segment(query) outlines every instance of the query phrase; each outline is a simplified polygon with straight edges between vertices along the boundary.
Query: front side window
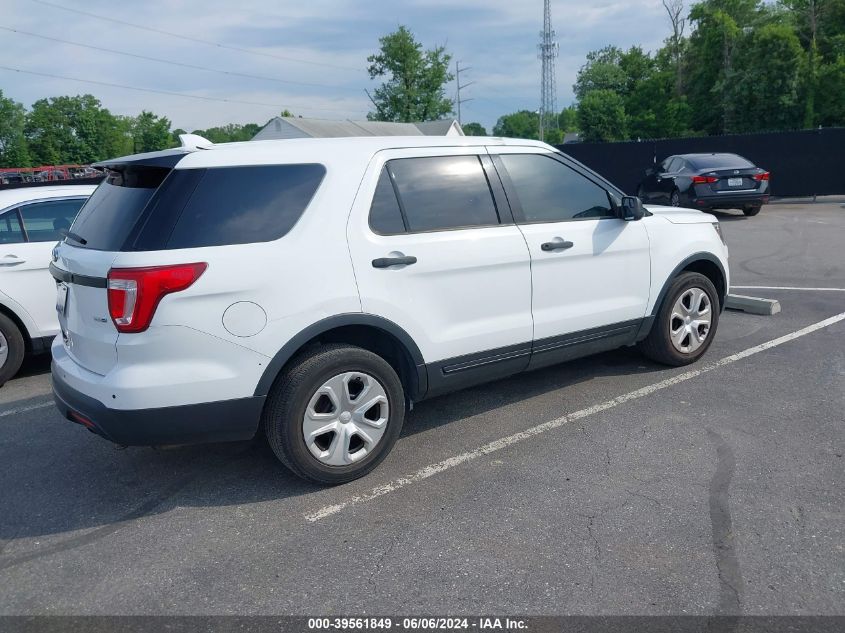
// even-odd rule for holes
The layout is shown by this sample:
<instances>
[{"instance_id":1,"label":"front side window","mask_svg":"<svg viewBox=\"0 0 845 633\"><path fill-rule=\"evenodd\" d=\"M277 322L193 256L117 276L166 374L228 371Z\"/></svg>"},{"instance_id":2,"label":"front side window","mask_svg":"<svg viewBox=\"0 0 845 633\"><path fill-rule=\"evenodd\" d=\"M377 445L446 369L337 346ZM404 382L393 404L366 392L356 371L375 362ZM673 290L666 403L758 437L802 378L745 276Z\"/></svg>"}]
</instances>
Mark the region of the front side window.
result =
<instances>
[{"instance_id":1,"label":"front side window","mask_svg":"<svg viewBox=\"0 0 845 633\"><path fill-rule=\"evenodd\" d=\"M10 244L21 243L25 241L16 209L7 212L0 216L0 244Z\"/></svg>"},{"instance_id":2,"label":"front side window","mask_svg":"<svg viewBox=\"0 0 845 633\"><path fill-rule=\"evenodd\" d=\"M499 217L484 170L478 156L442 156L390 160L387 166L394 180L409 232L416 232L498 225Z\"/></svg>"},{"instance_id":3,"label":"front side window","mask_svg":"<svg viewBox=\"0 0 845 633\"><path fill-rule=\"evenodd\" d=\"M508 173L522 210L522 222L532 223L616 217L615 213L606 190L573 169L550 156L537 154L502 154L500 158Z\"/></svg>"},{"instance_id":4,"label":"front side window","mask_svg":"<svg viewBox=\"0 0 845 633\"><path fill-rule=\"evenodd\" d=\"M28 241L32 242L59 241L66 235L83 203L83 199L47 201L25 205L20 209Z\"/></svg>"}]
</instances>

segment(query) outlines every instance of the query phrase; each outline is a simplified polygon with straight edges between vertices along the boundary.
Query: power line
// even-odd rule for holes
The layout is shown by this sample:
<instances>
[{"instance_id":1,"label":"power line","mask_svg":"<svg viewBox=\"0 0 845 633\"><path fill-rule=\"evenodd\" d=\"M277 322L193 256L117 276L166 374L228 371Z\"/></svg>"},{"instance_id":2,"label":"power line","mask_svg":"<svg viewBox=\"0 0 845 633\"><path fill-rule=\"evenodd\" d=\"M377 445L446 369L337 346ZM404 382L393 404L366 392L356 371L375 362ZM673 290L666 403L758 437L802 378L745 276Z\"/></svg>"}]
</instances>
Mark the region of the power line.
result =
<instances>
[{"instance_id":1,"label":"power line","mask_svg":"<svg viewBox=\"0 0 845 633\"><path fill-rule=\"evenodd\" d=\"M78 78L27 70L0 65L0 70L4 70L49 78L73 81L103 86L113 87L142 92L160 94L207 101L263 106L275 108L286 108L325 111L331 111L358 112L363 110L354 110L347 108L332 108L275 104L242 100L211 97L181 93L149 88L143 88L95 80Z\"/></svg>"},{"instance_id":2,"label":"power line","mask_svg":"<svg viewBox=\"0 0 845 633\"><path fill-rule=\"evenodd\" d=\"M0 25L0 29L22 35L29 36L45 40L79 47L97 51L121 55L154 62L172 65L191 69L217 73L225 75L248 78L294 85L338 89L338 87L334 85L286 80L270 77L212 68L127 52L81 43L29 32Z\"/></svg>"},{"instance_id":3,"label":"power line","mask_svg":"<svg viewBox=\"0 0 845 633\"><path fill-rule=\"evenodd\" d=\"M167 36L229 50L286 61L360 72L364 69L323 62L320 62L285 56L224 44L171 32L125 21L42 0L30 0L35 3L93 18Z\"/></svg>"}]
</instances>

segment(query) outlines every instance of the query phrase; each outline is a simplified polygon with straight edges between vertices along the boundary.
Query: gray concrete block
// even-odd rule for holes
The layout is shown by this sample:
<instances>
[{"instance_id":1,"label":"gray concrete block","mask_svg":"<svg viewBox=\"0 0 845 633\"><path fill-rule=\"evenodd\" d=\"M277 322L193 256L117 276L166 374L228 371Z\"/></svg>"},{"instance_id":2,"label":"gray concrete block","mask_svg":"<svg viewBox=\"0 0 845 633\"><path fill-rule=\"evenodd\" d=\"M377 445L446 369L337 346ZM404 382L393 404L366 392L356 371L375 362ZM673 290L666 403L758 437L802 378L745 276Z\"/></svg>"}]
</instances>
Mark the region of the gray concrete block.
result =
<instances>
[{"instance_id":1,"label":"gray concrete block","mask_svg":"<svg viewBox=\"0 0 845 633\"><path fill-rule=\"evenodd\" d=\"M776 300L731 294L727 294L725 305L726 309L746 312L751 314L762 315L773 315L779 313L781 310L780 302Z\"/></svg>"}]
</instances>

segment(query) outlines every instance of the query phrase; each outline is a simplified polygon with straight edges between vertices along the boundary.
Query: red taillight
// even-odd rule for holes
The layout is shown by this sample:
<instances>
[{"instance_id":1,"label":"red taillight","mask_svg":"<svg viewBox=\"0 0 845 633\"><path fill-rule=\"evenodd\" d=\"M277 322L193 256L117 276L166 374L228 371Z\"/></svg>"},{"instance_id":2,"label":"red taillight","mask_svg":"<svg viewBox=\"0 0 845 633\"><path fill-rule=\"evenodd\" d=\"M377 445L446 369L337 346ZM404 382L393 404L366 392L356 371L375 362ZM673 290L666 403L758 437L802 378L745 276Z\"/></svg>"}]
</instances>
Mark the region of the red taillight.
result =
<instances>
[{"instance_id":1,"label":"red taillight","mask_svg":"<svg viewBox=\"0 0 845 633\"><path fill-rule=\"evenodd\" d=\"M144 331L148 328L159 303L165 295L187 289L200 277L207 267L206 262L155 267L112 269L108 275L108 304L110 315L118 331L122 333L135 333Z\"/></svg>"},{"instance_id":2,"label":"red taillight","mask_svg":"<svg viewBox=\"0 0 845 633\"><path fill-rule=\"evenodd\" d=\"M695 184L705 184L709 183L711 184L716 182L719 180L718 177L712 176L693 176L691 181Z\"/></svg>"},{"instance_id":3,"label":"red taillight","mask_svg":"<svg viewBox=\"0 0 845 633\"><path fill-rule=\"evenodd\" d=\"M757 174L753 176L754 180L761 181L769 181L770 179L770 174L769 172L765 172L763 173Z\"/></svg>"}]
</instances>

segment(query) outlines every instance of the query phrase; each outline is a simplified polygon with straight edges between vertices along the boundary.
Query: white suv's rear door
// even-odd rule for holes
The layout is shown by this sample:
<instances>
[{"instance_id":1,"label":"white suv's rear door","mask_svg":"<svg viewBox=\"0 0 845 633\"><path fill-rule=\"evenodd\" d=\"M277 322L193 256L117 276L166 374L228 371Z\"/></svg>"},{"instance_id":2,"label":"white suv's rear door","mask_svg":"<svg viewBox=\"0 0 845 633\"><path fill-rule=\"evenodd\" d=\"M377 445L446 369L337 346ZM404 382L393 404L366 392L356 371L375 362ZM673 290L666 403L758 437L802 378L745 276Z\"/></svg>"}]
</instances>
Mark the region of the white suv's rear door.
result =
<instances>
[{"instance_id":1,"label":"white suv's rear door","mask_svg":"<svg viewBox=\"0 0 845 633\"><path fill-rule=\"evenodd\" d=\"M429 395L519 371L527 366L532 336L530 260L525 240L512 221L500 184L488 156L479 148L434 148L380 152L371 162L355 201L348 228L348 239L363 311L386 318L405 330L415 340L429 368Z\"/></svg>"}]
</instances>

